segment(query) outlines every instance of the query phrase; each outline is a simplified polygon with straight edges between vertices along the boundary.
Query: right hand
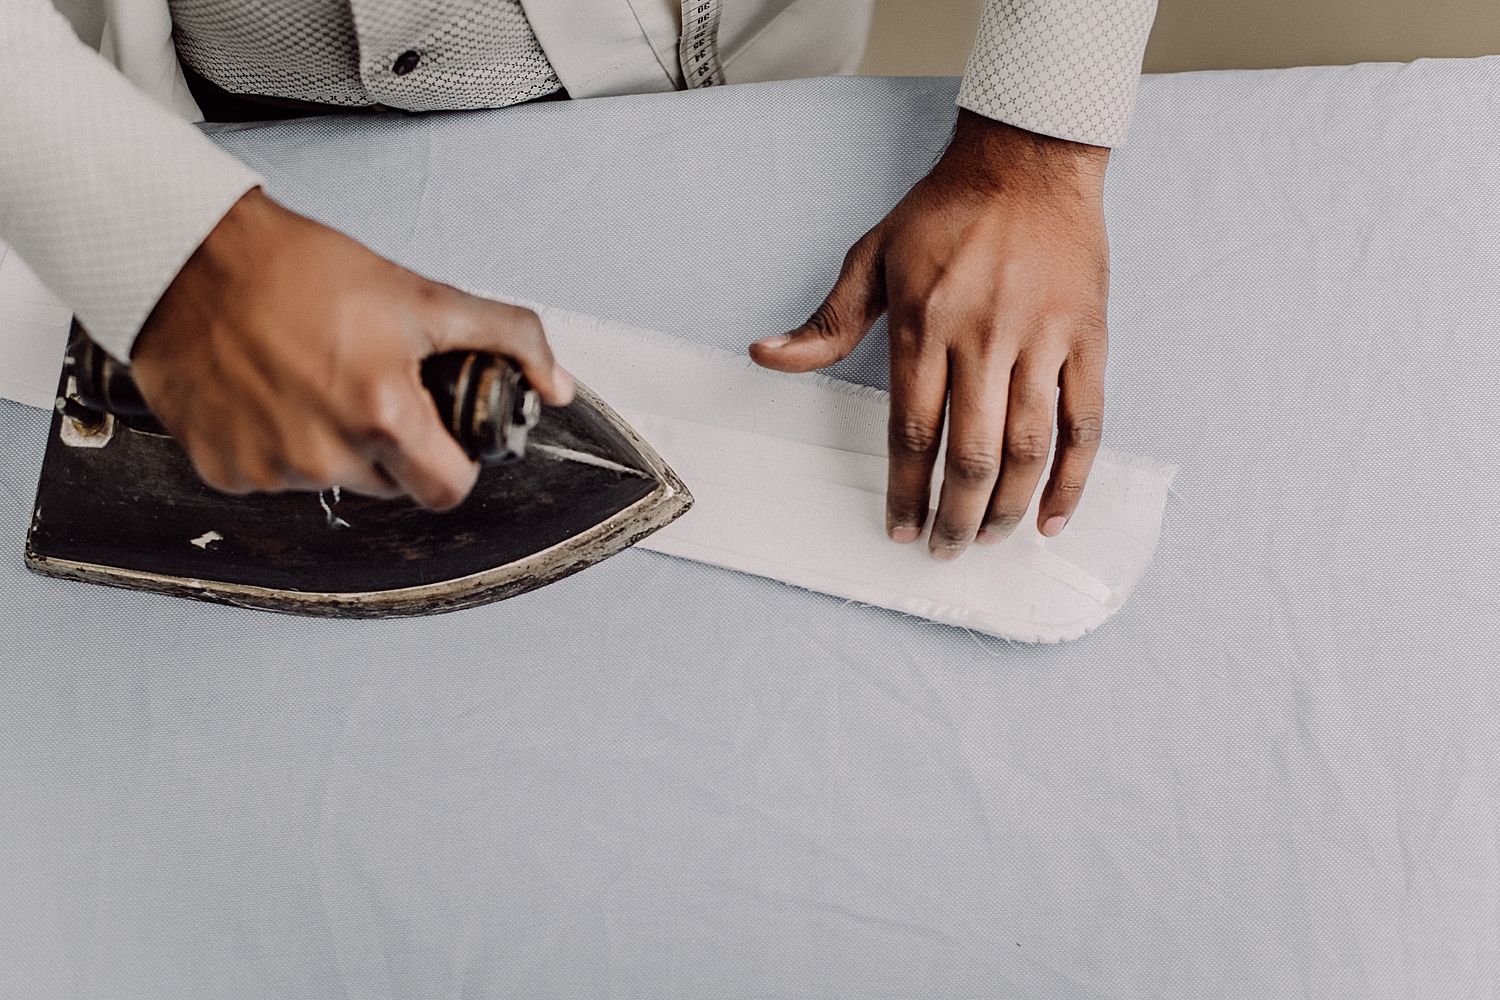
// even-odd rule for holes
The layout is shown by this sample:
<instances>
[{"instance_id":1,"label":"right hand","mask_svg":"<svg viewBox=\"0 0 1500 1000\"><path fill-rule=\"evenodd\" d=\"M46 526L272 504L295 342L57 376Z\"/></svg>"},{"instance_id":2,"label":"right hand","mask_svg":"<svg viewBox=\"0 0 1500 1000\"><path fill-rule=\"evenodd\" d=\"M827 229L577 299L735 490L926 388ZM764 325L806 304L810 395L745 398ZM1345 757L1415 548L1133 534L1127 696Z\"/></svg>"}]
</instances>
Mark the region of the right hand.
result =
<instances>
[{"instance_id":1,"label":"right hand","mask_svg":"<svg viewBox=\"0 0 1500 1000\"><path fill-rule=\"evenodd\" d=\"M529 309L485 300L422 277L382 258L352 239L283 208L257 188L240 198L183 267L147 319L132 351L134 380L153 413L187 452L205 483L227 493L342 488L377 497L409 496L425 507L444 511L461 504L475 483L479 470L448 432L420 379L420 362L430 354L458 349L488 350L514 360L546 404L565 405L573 396L572 380L551 355L537 315Z\"/></svg>"}]
</instances>

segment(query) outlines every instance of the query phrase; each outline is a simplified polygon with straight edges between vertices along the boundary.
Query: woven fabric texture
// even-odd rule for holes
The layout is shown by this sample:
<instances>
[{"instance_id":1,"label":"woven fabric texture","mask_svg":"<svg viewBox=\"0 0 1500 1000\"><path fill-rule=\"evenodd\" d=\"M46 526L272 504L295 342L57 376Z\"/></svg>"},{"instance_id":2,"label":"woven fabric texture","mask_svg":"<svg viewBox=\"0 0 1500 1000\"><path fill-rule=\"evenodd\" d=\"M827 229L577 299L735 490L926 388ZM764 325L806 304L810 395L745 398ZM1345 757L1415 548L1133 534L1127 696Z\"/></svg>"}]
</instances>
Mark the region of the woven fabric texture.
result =
<instances>
[{"instance_id":1,"label":"woven fabric texture","mask_svg":"<svg viewBox=\"0 0 1500 1000\"><path fill-rule=\"evenodd\" d=\"M972 111L1042 134L1100 146L1116 146L1124 141L1135 98L1145 46L1156 11L1156 0L989 0L983 8L978 37L966 71L958 103Z\"/></svg>"},{"instance_id":2,"label":"woven fabric texture","mask_svg":"<svg viewBox=\"0 0 1500 1000\"><path fill-rule=\"evenodd\" d=\"M506 106L555 92L561 85L529 25L519 0L449 0L420 4L370 0L170 0L175 38L181 59L199 73L231 92L292 98L339 105L382 105L409 110Z\"/></svg>"}]
</instances>

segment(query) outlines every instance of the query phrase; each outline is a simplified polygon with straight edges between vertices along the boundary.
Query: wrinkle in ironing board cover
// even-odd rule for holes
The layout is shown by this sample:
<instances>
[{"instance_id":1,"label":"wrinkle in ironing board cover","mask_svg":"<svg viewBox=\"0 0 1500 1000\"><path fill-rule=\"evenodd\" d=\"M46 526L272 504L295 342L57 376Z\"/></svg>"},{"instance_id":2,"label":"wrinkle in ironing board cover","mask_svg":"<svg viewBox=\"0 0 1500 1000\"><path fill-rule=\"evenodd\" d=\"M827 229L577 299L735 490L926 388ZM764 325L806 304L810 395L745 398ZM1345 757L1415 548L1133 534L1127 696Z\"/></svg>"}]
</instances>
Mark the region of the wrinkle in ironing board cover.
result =
<instances>
[{"instance_id":1,"label":"wrinkle in ironing board cover","mask_svg":"<svg viewBox=\"0 0 1500 1000\"><path fill-rule=\"evenodd\" d=\"M923 544L896 545L882 531L885 487L888 392L819 375L790 375L769 371L729 352L579 313L527 303L538 310L553 346L568 368L624 415L689 485L696 505L678 521L638 544L642 548L752 574L1020 642L1051 643L1080 638L1118 611L1152 563L1176 466L1102 448L1080 506L1063 534L1048 539L1035 528L1040 489L1015 533L996 546L974 546L954 563L931 560Z\"/></svg>"}]
</instances>

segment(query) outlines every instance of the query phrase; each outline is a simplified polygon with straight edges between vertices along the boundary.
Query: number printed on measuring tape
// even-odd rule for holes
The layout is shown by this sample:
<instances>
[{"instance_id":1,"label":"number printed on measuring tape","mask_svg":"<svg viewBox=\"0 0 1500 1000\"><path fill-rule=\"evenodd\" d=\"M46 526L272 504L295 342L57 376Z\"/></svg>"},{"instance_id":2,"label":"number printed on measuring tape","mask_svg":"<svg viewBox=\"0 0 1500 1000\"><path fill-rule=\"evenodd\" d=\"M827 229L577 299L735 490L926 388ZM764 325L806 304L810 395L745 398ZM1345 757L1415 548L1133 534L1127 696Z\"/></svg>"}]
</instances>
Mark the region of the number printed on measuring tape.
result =
<instances>
[{"instance_id":1,"label":"number printed on measuring tape","mask_svg":"<svg viewBox=\"0 0 1500 1000\"><path fill-rule=\"evenodd\" d=\"M723 85L725 80L718 49L718 33L721 10L721 0L682 0L682 32L679 45L679 58L686 87L690 89Z\"/></svg>"}]
</instances>

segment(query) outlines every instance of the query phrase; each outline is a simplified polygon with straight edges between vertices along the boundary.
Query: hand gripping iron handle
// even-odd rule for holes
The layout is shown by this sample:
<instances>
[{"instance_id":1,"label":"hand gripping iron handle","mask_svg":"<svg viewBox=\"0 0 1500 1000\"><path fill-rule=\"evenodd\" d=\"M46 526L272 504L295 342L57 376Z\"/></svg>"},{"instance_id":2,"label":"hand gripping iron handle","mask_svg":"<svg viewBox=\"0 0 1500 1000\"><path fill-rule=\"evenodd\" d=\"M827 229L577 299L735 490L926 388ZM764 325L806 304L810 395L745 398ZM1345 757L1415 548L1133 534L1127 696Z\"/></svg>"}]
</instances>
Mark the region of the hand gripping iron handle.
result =
<instances>
[{"instance_id":1,"label":"hand gripping iron handle","mask_svg":"<svg viewBox=\"0 0 1500 1000\"><path fill-rule=\"evenodd\" d=\"M453 351L430 356L422 361L421 378L444 424L469 457L487 465L514 461L524 457L528 435L540 417L541 401L517 367L502 355L473 351ZM61 401L64 412L76 418L86 416L78 410L112 414L136 429L165 433L152 415L133 378L129 366L116 360L93 341L75 321L65 364L71 379L69 397Z\"/></svg>"}]
</instances>

